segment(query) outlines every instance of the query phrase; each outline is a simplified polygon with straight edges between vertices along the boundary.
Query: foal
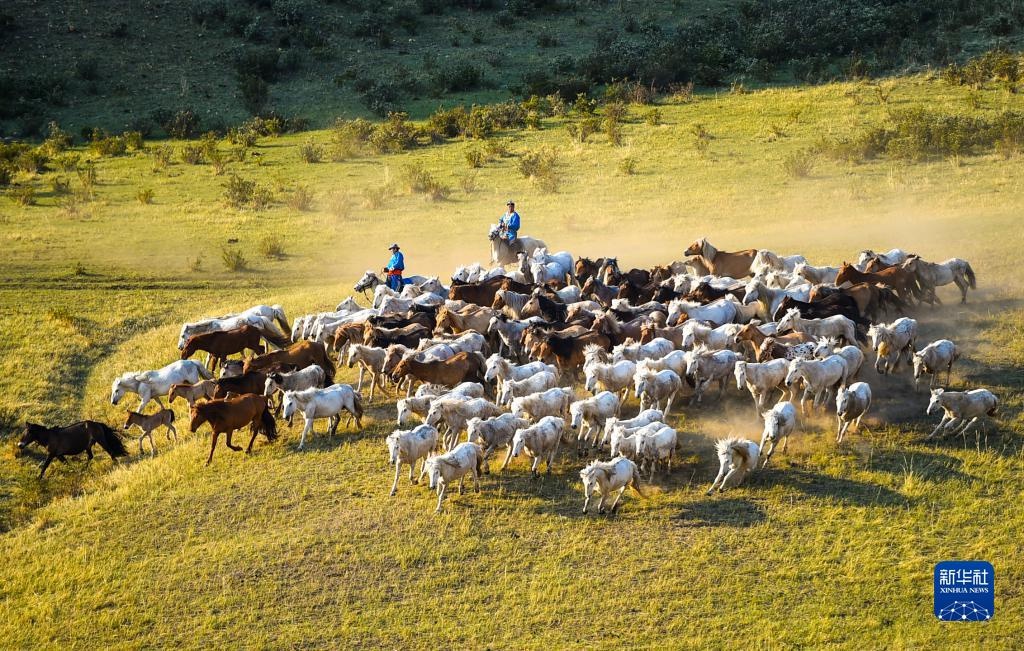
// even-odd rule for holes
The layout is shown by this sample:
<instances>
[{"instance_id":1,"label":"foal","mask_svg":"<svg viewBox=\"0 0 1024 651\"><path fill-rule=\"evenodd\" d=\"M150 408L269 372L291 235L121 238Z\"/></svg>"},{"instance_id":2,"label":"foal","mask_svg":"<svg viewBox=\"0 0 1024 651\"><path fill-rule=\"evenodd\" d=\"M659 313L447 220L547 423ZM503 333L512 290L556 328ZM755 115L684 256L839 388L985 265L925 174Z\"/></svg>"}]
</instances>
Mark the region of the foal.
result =
<instances>
[{"instance_id":1,"label":"foal","mask_svg":"<svg viewBox=\"0 0 1024 651\"><path fill-rule=\"evenodd\" d=\"M139 454L143 455L143 440L148 437L151 449L151 456L155 456L156 448L152 433L157 428L162 426L167 428L166 436L169 441L173 435L175 443L177 443L177 433L173 423L176 415L169 409L163 409L153 414L147 415L132 411L128 412L123 430L127 432L133 426L138 426L142 433L138 440L139 448Z\"/></svg>"}]
</instances>

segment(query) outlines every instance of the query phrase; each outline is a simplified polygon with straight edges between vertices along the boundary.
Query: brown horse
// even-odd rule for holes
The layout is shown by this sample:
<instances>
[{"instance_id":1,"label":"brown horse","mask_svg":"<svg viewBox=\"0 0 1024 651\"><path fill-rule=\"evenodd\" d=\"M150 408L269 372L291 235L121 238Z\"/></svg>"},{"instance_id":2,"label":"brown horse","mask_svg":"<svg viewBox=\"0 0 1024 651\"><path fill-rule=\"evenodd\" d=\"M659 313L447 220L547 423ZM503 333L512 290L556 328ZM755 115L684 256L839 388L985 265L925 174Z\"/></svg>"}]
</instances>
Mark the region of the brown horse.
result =
<instances>
[{"instance_id":1,"label":"brown horse","mask_svg":"<svg viewBox=\"0 0 1024 651\"><path fill-rule=\"evenodd\" d=\"M555 301L534 291L534 293L523 307L521 314L523 319L537 316L547 321L563 321L567 319L567 306L563 303Z\"/></svg>"},{"instance_id":2,"label":"brown horse","mask_svg":"<svg viewBox=\"0 0 1024 651\"><path fill-rule=\"evenodd\" d=\"M335 330L331 344L331 349L335 351L343 354L347 346L355 343L362 344L368 325L366 321L362 322L347 323L340 326Z\"/></svg>"},{"instance_id":3,"label":"brown horse","mask_svg":"<svg viewBox=\"0 0 1024 651\"><path fill-rule=\"evenodd\" d=\"M904 302L909 303L912 298L920 299L921 291L916 275L912 270L901 267L890 267L877 272L862 272L844 261L837 275L835 285L841 286L848 282L852 284L867 283L873 284L878 283L891 287Z\"/></svg>"},{"instance_id":4,"label":"brown horse","mask_svg":"<svg viewBox=\"0 0 1024 651\"><path fill-rule=\"evenodd\" d=\"M751 274L750 268L757 253L757 249L749 249L733 252L721 251L717 249L705 238L701 238L689 246L683 254L696 257L713 275L737 278L742 278Z\"/></svg>"},{"instance_id":5,"label":"brown horse","mask_svg":"<svg viewBox=\"0 0 1024 651\"><path fill-rule=\"evenodd\" d=\"M736 338L737 342L742 346L744 342L749 342L749 346L753 349L757 361L761 361L761 351L765 341L770 338L767 334L766 336L755 324L746 324L737 333ZM809 343L815 341L814 337L805 333L793 332L772 337L774 343L782 345L805 343ZM779 352L783 351L780 347Z\"/></svg>"},{"instance_id":6,"label":"brown horse","mask_svg":"<svg viewBox=\"0 0 1024 651\"><path fill-rule=\"evenodd\" d=\"M87 463L93 459L92 446L98 444L116 461L117 457L128 455L120 435L104 423L88 420L63 427L49 427L32 423L26 423L24 434L18 443L18 448L23 449L33 442L47 449L47 456L40 466L40 480L44 475L53 458L66 463L65 457L79 454L84 451L87 455Z\"/></svg>"},{"instance_id":7,"label":"brown horse","mask_svg":"<svg viewBox=\"0 0 1024 651\"><path fill-rule=\"evenodd\" d=\"M902 312L908 307L889 286L867 283L859 283L848 287L838 288L819 285L812 288L809 298L813 302L823 300L832 295L841 294L850 297L856 305L859 313L871 319L876 319L888 311Z\"/></svg>"},{"instance_id":8,"label":"brown horse","mask_svg":"<svg viewBox=\"0 0 1024 651\"><path fill-rule=\"evenodd\" d=\"M600 280L595 276L591 276L583 285L581 289L581 297L585 299L589 297L596 301L604 307L610 307L613 300L619 297L620 292L620 288L616 286L609 286Z\"/></svg>"},{"instance_id":9,"label":"brown horse","mask_svg":"<svg viewBox=\"0 0 1024 651\"><path fill-rule=\"evenodd\" d=\"M143 440L148 437L151 448L151 455L155 455L156 449L152 433L157 428L162 426L168 429L165 433L169 441L172 435L177 443L177 433L174 427L175 413L170 409L163 409L151 415L147 415L129 410L123 429L126 433L133 426L137 426L143 432L138 441L139 447L139 455L143 454Z\"/></svg>"},{"instance_id":10,"label":"brown horse","mask_svg":"<svg viewBox=\"0 0 1024 651\"><path fill-rule=\"evenodd\" d=\"M328 355L326 348L322 343L310 341L299 341L282 350L267 353L251 358L245 362L244 371L267 371L279 368L290 367L300 370L315 363L324 370L326 378L326 386L334 383L335 366Z\"/></svg>"},{"instance_id":11,"label":"brown horse","mask_svg":"<svg viewBox=\"0 0 1024 651\"><path fill-rule=\"evenodd\" d=\"M575 268L575 274L578 283L582 284L590 278L598 275L601 269L606 265L607 258L597 258L595 261L584 257L576 259Z\"/></svg>"},{"instance_id":12,"label":"brown horse","mask_svg":"<svg viewBox=\"0 0 1024 651\"><path fill-rule=\"evenodd\" d=\"M232 435L236 430L249 424L252 435L246 453L250 454L257 434L263 433L270 442L277 438L276 423L269 407L269 399L261 395L249 394L198 402L191 409L190 431L194 433L204 423L209 423L213 432L211 448L206 465L211 463L219 435L226 434L226 446L234 451L241 451L241 446L232 445Z\"/></svg>"},{"instance_id":13,"label":"brown horse","mask_svg":"<svg viewBox=\"0 0 1024 651\"><path fill-rule=\"evenodd\" d=\"M264 334L257 328L247 325L243 325L238 328L225 331L217 331L194 335L187 340L181 352L181 359L187 359L200 350L210 354L210 371L216 370L218 364L231 355L243 353L246 349L251 350L257 355L265 353L265 348L260 342Z\"/></svg>"},{"instance_id":14,"label":"brown horse","mask_svg":"<svg viewBox=\"0 0 1024 651\"><path fill-rule=\"evenodd\" d=\"M168 403L172 403L179 397L185 399L190 409L199 398L213 398L217 385L216 380L210 380L204 380L195 384L175 384L171 386L168 395Z\"/></svg>"},{"instance_id":15,"label":"brown horse","mask_svg":"<svg viewBox=\"0 0 1024 651\"><path fill-rule=\"evenodd\" d=\"M499 276L476 283L457 283L453 281L449 291L449 300L460 300L482 306L490 306L494 301L495 293L500 289L506 289L522 293L529 293L532 289L532 285L517 282L507 277Z\"/></svg>"},{"instance_id":16,"label":"brown horse","mask_svg":"<svg viewBox=\"0 0 1024 651\"><path fill-rule=\"evenodd\" d=\"M454 334L459 334L469 331L474 331L480 333L486 333L490 320L495 314L495 309L476 306L469 306L459 311L450 310L446 307L442 307L438 310L436 322L435 335L448 331Z\"/></svg>"},{"instance_id":17,"label":"brown horse","mask_svg":"<svg viewBox=\"0 0 1024 651\"><path fill-rule=\"evenodd\" d=\"M370 327L365 331L363 344L369 346L380 348L386 348L393 344L399 344L413 348L417 347L420 341L431 336L431 331L425 326L418 324L412 324L401 328L386 328Z\"/></svg>"},{"instance_id":18,"label":"brown horse","mask_svg":"<svg viewBox=\"0 0 1024 651\"><path fill-rule=\"evenodd\" d=\"M260 371L248 371L239 376L223 377L215 380L216 387L212 396L217 399L225 398L230 394L242 395L247 394L264 395L268 375Z\"/></svg>"},{"instance_id":19,"label":"brown horse","mask_svg":"<svg viewBox=\"0 0 1024 651\"><path fill-rule=\"evenodd\" d=\"M647 343L656 338L663 338L673 342L676 348L681 349L684 335L684 328L680 326L658 327L656 324L648 322L641 327L640 335L638 342L642 344Z\"/></svg>"},{"instance_id":20,"label":"brown horse","mask_svg":"<svg viewBox=\"0 0 1024 651\"><path fill-rule=\"evenodd\" d=\"M577 376L585 361L584 350L588 345L595 344L606 350L611 349L611 341L609 337L599 332L587 331L578 336L559 333L541 331L536 335L537 343L534 354L535 358L548 363L552 363L562 372L568 372Z\"/></svg>"},{"instance_id":21,"label":"brown horse","mask_svg":"<svg viewBox=\"0 0 1024 651\"><path fill-rule=\"evenodd\" d=\"M689 293L684 296L684 300L693 301L706 304L722 298L731 294L742 301L745 292L746 286L740 283L738 283L726 288L715 288L705 281L701 281L697 285L693 287Z\"/></svg>"},{"instance_id":22,"label":"brown horse","mask_svg":"<svg viewBox=\"0 0 1024 651\"><path fill-rule=\"evenodd\" d=\"M641 336L643 327L648 323L648 318L641 316L623 324L613 313L605 312L597 317L591 327L592 331L599 332L609 338L613 346L624 343L628 339L639 340Z\"/></svg>"},{"instance_id":23,"label":"brown horse","mask_svg":"<svg viewBox=\"0 0 1024 651\"><path fill-rule=\"evenodd\" d=\"M405 358L400 361L391 374L392 379L396 382L400 382L409 375L423 383L430 383L453 387L465 381L484 383L484 377L486 370L486 361L480 353L472 352L460 352L446 360L421 362L416 360L412 357Z\"/></svg>"}]
</instances>

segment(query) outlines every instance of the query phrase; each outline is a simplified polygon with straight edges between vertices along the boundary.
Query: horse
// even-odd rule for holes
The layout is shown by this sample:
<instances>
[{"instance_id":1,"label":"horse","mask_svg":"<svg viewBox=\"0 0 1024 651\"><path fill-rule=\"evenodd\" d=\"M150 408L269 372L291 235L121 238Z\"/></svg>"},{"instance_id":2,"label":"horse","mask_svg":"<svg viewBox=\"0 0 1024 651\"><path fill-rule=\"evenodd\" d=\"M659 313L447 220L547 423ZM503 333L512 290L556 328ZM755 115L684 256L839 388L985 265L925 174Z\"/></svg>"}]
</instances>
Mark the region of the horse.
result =
<instances>
[{"instance_id":1,"label":"horse","mask_svg":"<svg viewBox=\"0 0 1024 651\"><path fill-rule=\"evenodd\" d=\"M361 419L363 415L361 396L347 384L335 384L324 388L313 388L300 391L288 391L284 393L282 415L290 425L296 411L300 412L304 419L304 426L300 436L298 450L303 448L307 433L312 433L315 418L329 418L328 436L332 436L336 433L342 411L347 411L356 423L357 427L362 428Z\"/></svg>"},{"instance_id":2,"label":"horse","mask_svg":"<svg viewBox=\"0 0 1024 651\"><path fill-rule=\"evenodd\" d=\"M167 428L166 436L169 441L172 435L177 443L177 433L174 427L175 413L170 409L163 409L153 414L145 415L137 412L129 411L123 428L126 433L133 426L137 426L143 432L138 441L139 447L139 454L143 455L143 440L148 437L151 448L151 456L155 456L156 448L152 433L157 428L162 426Z\"/></svg>"},{"instance_id":3,"label":"horse","mask_svg":"<svg viewBox=\"0 0 1024 651\"><path fill-rule=\"evenodd\" d=\"M201 363L194 360L179 360L157 370L126 372L113 381L110 400L116 406L126 393L134 393L140 396L140 405L138 411L142 412L150 400L155 400L162 409L164 406L159 396L169 393L170 387L176 384L195 384L202 380L212 379L214 375Z\"/></svg>"},{"instance_id":4,"label":"horse","mask_svg":"<svg viewBox=\"0 0 1024 651\"><path fill-rule=\"evenodd\" d=\"M641 477L637 465L629 459L624 457L618 457L607 462L594 461L579 472L585 496L582 513L586 514L592 497L595 491L600 491L601 497L598 506L598 513L604 514L606 498L613 492L619 490L610 507L611 511L615 512L623 493L627 487L632 487L640 497L645 497L640 487Z\"/></svg>"},{"instance_id":5,"label":"horse","mask_svg":"<svg viewBox=\"0 0 1024 651\"><path fill-rule=\"evenodd\" d=\"M776 445L780 439L784 439L782 449L783 453L787 450L789 437L795 429L797 416L795 408L791 402L783 401L777 404L770 410L763 412L764 426L760 446L765 458L761 468L767 467L770 459L775 450ZM766 443L770 446L766 449Z\"/></svg>"},{"instance_id":6,"label":"horse","mask_svg":"<svg viewBox=\"0 0 1024 651\"><path fill-rule=\"evenodd\" d=\"M790 329L818 337L825 337L832 336L844 338L849 344L856 345L858 341L863 341L864 337L856 328L854 322L845 316L837 315L820 319L804 319L797 308L791 308L778 322L778 332L784 332Z\"/></svg>"},{"instance_id":7,"label":"horse","mask_svg":"<svg viewBox=\"0 0 1024 651\"><path fill-rule=\"evenodd\" d=\"M838 427L836 442L841 443L852 423L859 431L861 420L871 405L872 395L870 386L864 382L857 382L839 391L836 401L836 408Z\"/></svg>"},{"instance_id":8,"label":"horse","mask_svg":"<svg viewBox=\"0 0 1024 651\"><path fill-rule=\"evenodd\" d=\"M804 262L796 265L793 271L794 274L803 278L813 284L834 283L840 268L828 266L817 267Z\"/></svg>"},{"instance_id":9,"label":"horse","mask_svg":"<svg viewBox=\"0 0 1024 651\"><path fill-rule=\"evenodd\" d=\"M801 414L807 415L805 404L808 397L813 395L812 408L817 408L820 404L824 404L832 390L844 386L848 375L848 369L846 361L843 357L833 354L823 360L806 359L798 358L791 360L789 370L785 379L785 385L795 391L794 382L801 377L805 382L806 386L800 401Z\"/></svg>"},{"instance_id":10,"label":"horse","mask_svg":"<svg viewBox=\"0 0 1024 651\"><path fill-rule=\"evenodd\" d=\"M516 431L501 470L505 470L513 457L517 457L525 450L528 456L534 459L530 470L534 479L539 477L538 469L542 459L546 464L546 474L550 475L553 463L557 453L565 427L565 420L560 417L548 415L540 419L533 425Z\"/></svg>"},{"instance_id":11,"label":"horse","mask_svg":"<svg viewBox=\"0 0 1024 651\"><path fill-rule=\"evenodd\" d=\"M806 264L807 261L805 257L801 255L780 256L767 249L762 249L757 251L751 266L752 270L756 271L763 270L771 270L784 271L793 273L797 265L802 264Z\"/></svg>"},{"instance_id":12,"label":"horse","mask_svg":"<svg viewBox=\"0 0 1024 651\"><path fill-rule=\"evenodd\" d=\"M458 300L484 307L491 306L494 302L497 291L501 289L510 290L520 293L529 294L533 289L532 285L518 282L510 278L504 277L495 277L476 283L469 283L463 284L453 283L449 289L448 298L453 301Z\"/></svg>"},{"instance_id":13,"label":"horse","mask_svg":"<svg viewBox=\"0 0 1024 651\"><path fill-rule=\"evenodd\" d=\"M876 272L863 272L844 261L835 280L836 285L841 286L845 283L857 284L862 283L879 283L891 287L904 302L909 302L911 298L920 298L921 292L916 273L912 270L899 267L892 267Z\"/></svg>"},{"instance_id":14,"label":"horse","mask_svg":"<svg viewBox=\"0 0 1024 651\"><path fill-rule=\"evenodd\" d=\"M859 253L857 262L855 266L861 271L865 271L868 264L873 261L889 266L901 264L911 255L898 248L894 248L887 252L879 254L871 250L864 249Z\"/></svg>"},{"instance_id":15,"label":"horse","mask_svg":"<svg viewBox=\"0 0 1024 651\"><path fill-rule=\"evenodd\" d=\"M258 305L236 314L204 319L191 323L187 323L182 326L177 345L180 350L190 336L197 334L219 330L228 330L244 325L250 325L261 329L267 332L275 332L280 326L281 334L285 335L292 330L287 321L283 309L280 305Z\"/></svg>"},{"instance_id":16,"label":"horse","mask_svg":"<svg viewBox=\"0 0 1024 651\"><path fill-rule=\"evenodd\" d=\"M251 326L243 325L236 329L224 331L217 331L190 336L181 351L181 359L187 359L200 350L209 353L210 359L210 370L215 371L218 364L231 355L244 353L245 349L252 350L256 355L265 353L264 347L260 342L264 336L264 332ZM280 348L288 345L289 341L287 337L278 337L270 333L266 333Z\"/></svg>"},{"instance_id":17,"label":"horse","mask_svg":"<svg viewBox=\"0 0 1024 651\"><path fill-rule=\"evenodd\" d=\"M98 444L116 463L117 457L129 456L120 435L106 424L86 419L67 426L49 427L33 423L26 423L24 433L17 445L19 449L24 449L30 444L35 443L46 449L48 455L40 465L39 479L43 478L48 467L55 458L66 463L65 457L79 454L83 452L87 454L87 463L93 459L92 446Z\"/></svg>"},{"instance_id":18,"label":"horse","mask_svg":"<svg viewBox=\"0 0 1024 651\"><path fill-rule=\"evenodd\" d=\"M620 291L620 287L609 286L595 276L590 276L583 284L581 288L581 295L583 298L590 297L606 308L611 307L613 300L619 297Z\"/></svg>"},{"instance_id":19,"label":"horse","mask_svg":"<svg viewBox=\"0 0 1024 651\"><path fill-rule=\"evenodd\" d=\"M906 356L908 363L912 360L918 332L918 322L914 319L903 317L890 324L874 324L868 329L868 334L871 339L872 347L877 352L875 368L882 375L891 374L897 370L903 357Z\"/></svg>"},{"instance_id":20,"label":"horse","mask_svg":"<svg viewBox=\"0 0 1024 651\"><path fill-rule=\"evenodd\" d=\"M716 441L715 448L720 464L719 472L706 494L712 495L717 485L719 492L723 492L727 487L740 485L748 474L757 468L760 450L759 445L753 441L735 437L731 437Z\"/></svg>"},{"instance_id":21,"label":"horse","mask_svg":"<svg viewBox=\"0 0 1024 651\"><path fill-rule=\"evenodd\" d=\"M491 262L503 266L514 264L518 262L518 254L522 253L531 258L539 247L546 248L546 244L539 239L526 236L520 236L511 244L502 236L498 225L492 223L488 235L491 245Z\"/></svg>"},{"instance_id":22,"label":"horse","mask_svg":"<svg viewBox=\"0 0 1024 651\"><path fill-rule=\"evenodd\" d=\"M442 504L446 494L448 485L456 479L459 479L459 494L463 493L463 482L466 474L472 474L474 482L474 490L479 493L479 478L484 460L482 447L474 443L465 442L460 444L450 451L427 459L423 467L429 478L429 486L431 490L436 488L438 493L438 500L435 513L440 513Z\"/></svg>"},{"instance_id":23,"label":"horse","mask_svg":"<svg viewBox=\"0 0 1024 651\"><path fill-rule=\"evenodd\" d=\"M450 358L443 360L421 362L413 358L404 358L397 365L391 375L392 379L397 382L407 377L415 378L423 382L443 385L453 387L465 381L479 382L483 384L486 371L486 361L482 354L474 352L460 352ZM410 382L407 394L411 392L412 382Z\"/></svg>"},{"instance_id":24,"label":"horse","mask_svg":"<svg viewBox=\"0 0 1024 651\"><path fill-rule=\"evenodd\" d=\"M422 459L420 478L425 474L427 457L437 448L439 436L437 429L429 425L422 424L410 430L396 430L386 438L386 443L389 453L390 461L395 467L394 481L389 496L394 496L397 492L399 476L402 464L410 465L409 477L410 483L417 484L419 479L414 477L416 461Z\"/></svg>"},{"instance_id":25,"label":"horse","mask_svg":"<svg viewBox=\"0 0 1024 651\"><path fill-rule=\"evenodd\" d=\"M381 278L372 270L367 270L361 278L353 287L352 290L363 293L365 297L367 291L374 291L377 286L386 285L385 281ZM413 284L419 285L429 280L428 278L423 276L414 275L412 276L403 276L403 285Z\"/></svg>"},{"instance_id":26,"label":"horse","mask_svg":"<svg viewBox=\"0 0 1024 651\"><path fill-rule=\"evenodd\" d=\"M975 274L970 264L965 260L958 258L952 258L940 263L927 262L916 256L912 256L902 264L902 268L908 269L914 273L921 288L928 293L932 301L941 303L934 290L940 286L955 283L961 293L961 303L966 304L968 288L977 289Z\"/></svg>"},{"instance_id":27,"label":"horse","mask_svg":"<svg viewBox=\"0 0 1024 651\"><path fill-rule=\"evenodd\" d=\"M475 306L468 306L462 310L456 311L442 306L438 311L436 317L436 325L434 329L434 335L449 331L454 334L458 334L470 331L481 333L487 332L490 321L495 315L495 309Z\"/></svg>"},{"instance_id":28,"label":"horse","mask_svg":"<svg viewBox=\"0 0 1024 651\"><path fill-rule=\"evenodd\" d=\"M597 275L604 266L607 258L598 258L594 260L585 257L581 257L576 260L574 268L574 273L578 283L585 283L588 279Z\"/></svg>"},{"instance_id":29,"label":"horse","mask_svg":"<svg viewBox=\"0 0 1024 651\"><path fill-rule=\"evenodd\" d=\"M261 433L271 442L277 438L276 424L266 396L247 394L197 402L191 409L190 431L194 434L203 423L210 423L213 434L210 452L206 463L207 467L211 463L219 435L226 434L226 446L233 451L240 451L243 447L233 445L231 441L234 431L249 424L252 435L245 454L250 454L257 435Z\"/></svg>"},{"instance_id":30,"label":"horse","mask_svg":"<svg viewBox=\"0 0 1024 651\"><path fill-rule=\"evenodd\" d=\"M986 389L978 389L966 392L959 392L947 391L941 388L931 390L931 398L926 411L928 415L940 407L943 411L943 416L937 427L929 434L928 439L932 438L942 430L946 435L959 433L963 435L984 416L994 417L998 412L998 399L993 393Z\"/></svg>"},{"instance_id":31,"label":"horse","mask_svg":"<svg viewBox=\"0 0 1024 651\"><path fill-rule=\"evenodd\" d=\"M313 364L320 366L324 371L326 384L333 384L335 366L327 353L325 345L319 342L299 341L282 350L267 353L250 358L245 363L243 372L270 370L286 366L292 366L299 370Z\"/></svg>"},{"instance_id":32,"label":"horse","mask_svg":"<svg viewBox=\"0 0 1024 651\"><path fill-rule=\"evenodd\" d=\"M913 363L915 383L916 387L921 375L926 373L932 375L928 389L934 388L938 375L944 367L947 371L947 386L950 382L951 370L952 366L960 357L960 350L951 340L942 339L931 343L921 350L913 353Z\"/></svg>"},{"instance_id":33,"label":"horse","mask_svg":"<svg viewBox=\"0 0 1024 651\"><path fill-rule=\"evenodd\" d=\"M217 385L216 380L204 380L195 384L176 384L172 385L168 393L167 399L169 404L173 404L176 399L180 397L185 399L188 404L189 408L200 398L213 398Z\"/></svg>"},{"instance_id":34,"label":"horse","mask_svg":"<svg viewBox=\"0 0 1024 651\"><path fill-rule=\"evenodd\" d=\"M757 249L749 249L732 252L721 251L716 248L705 238L701 238L693 243L684 251L684 255L697 257L709 271L712 275L721 276L729 276L735 278L741 278L752 274L751 267L757 254Z\"/></svg>"}]
</instances>

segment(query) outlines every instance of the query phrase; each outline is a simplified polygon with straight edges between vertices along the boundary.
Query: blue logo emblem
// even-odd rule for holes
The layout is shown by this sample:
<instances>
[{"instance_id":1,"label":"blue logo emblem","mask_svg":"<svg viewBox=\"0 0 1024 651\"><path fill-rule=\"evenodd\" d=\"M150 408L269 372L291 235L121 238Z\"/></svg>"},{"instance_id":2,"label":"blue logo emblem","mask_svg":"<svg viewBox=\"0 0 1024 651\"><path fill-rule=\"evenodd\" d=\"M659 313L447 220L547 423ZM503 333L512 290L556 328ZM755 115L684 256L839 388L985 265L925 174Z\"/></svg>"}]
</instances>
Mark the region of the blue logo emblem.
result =
<instances>
[{"instance_id":1,"label":"blue logo emblem","mask_svg":"<svg viewBox=\"0 0 1024 651\"><path fill-rule=\"evenodd\" d=\"M991 563L983 561L945 561L937 564L934 570L934 614L940 621L985 621L994 617L994 569Z\"/></svg>"}]
</instances>

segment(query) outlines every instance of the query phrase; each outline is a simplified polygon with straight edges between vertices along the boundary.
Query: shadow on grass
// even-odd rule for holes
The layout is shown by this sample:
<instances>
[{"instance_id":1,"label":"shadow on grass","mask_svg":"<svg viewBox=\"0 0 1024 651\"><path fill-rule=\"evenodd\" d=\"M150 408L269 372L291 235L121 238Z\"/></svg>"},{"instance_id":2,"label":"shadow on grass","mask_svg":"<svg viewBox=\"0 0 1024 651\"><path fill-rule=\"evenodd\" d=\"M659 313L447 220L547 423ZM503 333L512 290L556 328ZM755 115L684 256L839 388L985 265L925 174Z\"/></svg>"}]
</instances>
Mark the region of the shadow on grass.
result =
<instances>
[{"instance_id":1,"label":"shadow on grass","mask_svg":"<svg viewBox=\"0 0 1024 651\"><path fill-rule=\"evenodd\" d=\"M912 450L914 451L902 451L894 449L874 451L868 464L869 470L886 472L895 475L904 475L912 471L916 476L929 481L940 482L955 480L969 482L977 478L962 471L963 463L961 459L938 452Z\"/></svg>"},{"instance_id":2,"label":"shadow on grass","mask_svg":"<svg viewBox=\"0 0 1024 651\"><path fill-rule=\"evenodd\" d=\"M673 521L680 526L693 527L727 526L741 528L747 527L766 521L766 510L759 504L748 498L716 496L708 496L693 502L682 509L678 515L672 517Z\"/></svg>"},{"instance_id":3,"label":"shadow on grass","mask_svg":"<svg viewBox=\"0 0 1024 651\"><path fill-rule=\"evenodd\" d=\"M914 501L898 492L877 484L830 476L807 470L792 468L780 469L771 468L759 471L748 480L751 485L770 485L781 486L802 492L808 497L830 500L849 506L910 506Z\"/></svg>"}]
</instances>

